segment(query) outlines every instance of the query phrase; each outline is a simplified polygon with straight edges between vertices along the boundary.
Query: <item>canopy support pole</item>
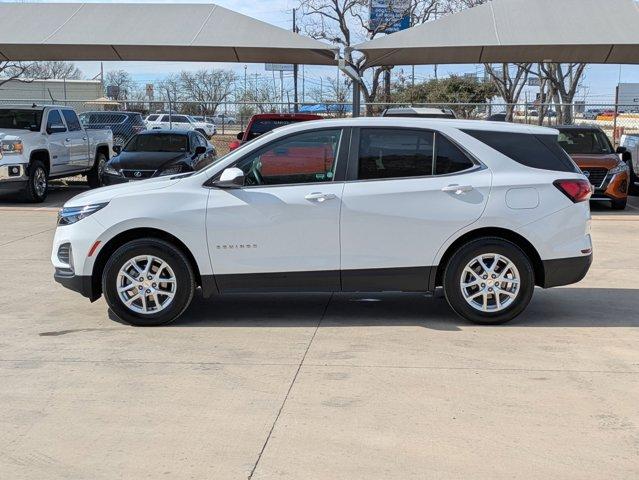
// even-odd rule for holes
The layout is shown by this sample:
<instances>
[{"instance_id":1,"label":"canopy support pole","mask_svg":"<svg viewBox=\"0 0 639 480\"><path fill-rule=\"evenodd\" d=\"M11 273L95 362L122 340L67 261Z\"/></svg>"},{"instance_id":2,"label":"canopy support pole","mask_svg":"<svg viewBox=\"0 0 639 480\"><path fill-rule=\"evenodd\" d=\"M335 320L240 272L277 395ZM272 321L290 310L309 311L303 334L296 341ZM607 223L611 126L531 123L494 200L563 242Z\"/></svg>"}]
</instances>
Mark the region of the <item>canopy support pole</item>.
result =
<instances>
[{"instance_id":1,"label":"canopy support pole","mask_svg":"<svg viewBox=\"0 0 639 480\"><path fill-rule=\"evenodd\" d=\"M359 73L352 66L347 64L344 58L338 58L338 65L340 70L352 80L353 84L352 113L352 117L355 118L360 116L361 102L361 85L363 81Z\"/></svg>"}]
</instances>

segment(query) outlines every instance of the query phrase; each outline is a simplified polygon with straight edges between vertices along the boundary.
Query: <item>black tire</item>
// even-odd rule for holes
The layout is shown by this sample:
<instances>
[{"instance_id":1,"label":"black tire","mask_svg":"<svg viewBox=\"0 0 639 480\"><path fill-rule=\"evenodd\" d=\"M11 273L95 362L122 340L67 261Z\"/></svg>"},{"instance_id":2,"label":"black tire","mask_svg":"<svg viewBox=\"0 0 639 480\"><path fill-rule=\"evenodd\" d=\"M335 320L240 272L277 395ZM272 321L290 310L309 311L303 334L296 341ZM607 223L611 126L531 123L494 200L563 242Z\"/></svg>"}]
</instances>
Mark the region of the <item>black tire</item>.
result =
<instances>
[{"instance_id":1,"label":"black tire","mask_svg":"<svg viewBox=\"0 0 639 480\"><path fill-rule=\"evenodd\" d=\"M614 210L623 210L626 208L627 204L627 196L626 198L619 200L611 200L611 208Z\"/></svg>"},{"instance_id":2,"label":"black tire","mask_svg":"<svg viewBox=\"0 0 639 480\"><path fill-rule=\"evenodd\" d=\"M45 201L48 193L48 172L43 162L36 160L31 163L29 169L29 176L24 193L25 200L32 203L41 203Z\"/></svg>"},{"instance_id":3,"label":"black tire","mask_svg":"<svg viewBox=\"0 0 639 480\"><path fill-rule=\"evenodd\" d=\"M632 161L628 160L629 171L630 175L629 194L633 196L639 196L639 186L635 184L639 182L639 177L634 170L633 166Z\"/></svg>"},{"instance_id":4,"label":"black tire","mask_svg":"<svg viewBox=\"0 0 639 480\"><path fill-rule=\"evenodd\" d=\"M487 237L474 240L464 245L455 252L446 265L443 279L445 295L450 306L461 317L474 323L485 325L493 325L505 323L513 319L523 312L531 300L535 284L535 278L532 263L524 251L512 242L496 237ZM483 254L498 254L510 260L514 265L519 273L520 284L516 295L509 305L499 311L483 311L475 308L466 301L462 292L461 282L464 274L464 270L470 261ZM486 284L476 285L477 291L484 285L487 289L494 280L489 278ZM491 303L497 303L493 292L491 298ZM499 295L500 299L505 298Z\"/></svg>"},{"instance_id":5,"label":"black tire","mask_svg":"<svg viewBox=\"0 0 639 480\"><path fill-rule=\"evenodd\" d=\"M193 297L196 286L195 277L190 263L185 255L171 243L159 239L147 238L132 241L118 248L111 256L105 267L102 277L102 289L109 307L121 320L136 326L157 326L167 324L177 319L188 307ZM128 308L120 298L118 291L118 276L121 268L132 258L147 255L154 256L167 263L175 275L176 282L173 300L164 310L156 313L140 313Z\"/></svg>"},{"instance_id":6,"label":"black tire","mask_svg":"<svg viewBox=\"0 0 639 480\"><path fill-rule=\"evenodd\" d=\"M108 160L105 154L98 152L96 156L95 162L93 167L87 174L87 182L90 188L98 188L103 186L102 177L103 172L106 164Z\"/></svg>"}]
</instances>

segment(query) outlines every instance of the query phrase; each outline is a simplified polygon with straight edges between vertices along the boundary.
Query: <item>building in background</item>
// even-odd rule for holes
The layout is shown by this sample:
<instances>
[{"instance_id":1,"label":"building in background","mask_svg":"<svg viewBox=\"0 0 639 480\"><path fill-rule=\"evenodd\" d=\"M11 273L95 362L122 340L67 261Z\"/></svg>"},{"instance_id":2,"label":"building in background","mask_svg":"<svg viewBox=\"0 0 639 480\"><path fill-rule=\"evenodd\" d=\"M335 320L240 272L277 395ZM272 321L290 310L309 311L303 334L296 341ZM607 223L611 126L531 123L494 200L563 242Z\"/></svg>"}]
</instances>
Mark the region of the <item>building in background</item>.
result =
<instances>
[{"instance_id":1,"label":"building in background","mask_svg":"<svg viewBox=\"0 0 639 480\"><path fill-rule=\"evenodd\" d=\"M22 80L12 80L0 85L0 102L18 102L23 101L32 102L51 103L53 98L56 103L71 102L83 102L97 99L104 96L100 80L73 80L51 79L45 80L37 79L33 80L27 79Z\"/></svg>"}]
</instances>

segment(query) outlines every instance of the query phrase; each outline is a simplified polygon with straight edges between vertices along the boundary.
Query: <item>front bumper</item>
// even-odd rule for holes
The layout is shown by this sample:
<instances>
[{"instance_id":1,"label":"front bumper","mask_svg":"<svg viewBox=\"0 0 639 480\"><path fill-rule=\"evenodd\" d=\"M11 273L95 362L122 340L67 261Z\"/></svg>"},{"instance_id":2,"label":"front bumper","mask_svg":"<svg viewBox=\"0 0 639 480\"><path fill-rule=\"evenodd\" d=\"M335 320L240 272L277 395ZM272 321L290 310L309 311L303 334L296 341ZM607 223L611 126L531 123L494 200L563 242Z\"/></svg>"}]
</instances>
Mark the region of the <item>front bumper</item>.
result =
<instances>
[{"instance_id":1,"label":"front bumper","mask_svg":"<svg viewBox=\"0 0 639 480\"><path fill-rule=\"evenodd\" d=\"M127 183L132 180L127 178L123 176L118 176L105 173L103 173L102 178L102 183L107 186L120 184L125 183Z\"/></svg>"},{"instance_id":2,"label":"front bumper","mask_svg":"<svg viewBox=\"0 0 639 480\"><path fill-rule=\"evenodd\" d=\"M0 165L0 193L13 193L21 191L27 187L28 177L26 167L21 164L7 164L5 165Z\"/></svg>"},{"instance_id":3,"label":"front bumper","mask_svg":"<svg viewBox=\"0 0 639 480\"><path fill-rule=\"evenodd\" d=\"M544 278L543 288L548 288L577 283L583 279L589 271L593 258L592 254L578 257L547 260L543 260Z\"/></svg>"},{"instance_id":4,"label":"front bumper","mask_svg":"<svg viewBox=\"0 0 639 480\"><path fill-rule=\"evenodd\" d=\"M622 200L628 196L628 193L630 178L629 172L621 172L623 173L612 174L608 174L602 185L595 187L592 199L601 199Z\"/></svg>"},{"instance_id":5,"label":"front bumper","mask_svg":"<svg viewBox=\"0 0 639 480\"><path fill-rule=\"evenodd\" d=\"M88 276L79 276L74 274L71 270L56 268L54 275L54 280L66 288L79 293L83 296L93 301L97 300L94 293L95 290L93 284L92 277Z\"/></svg>"}]
</instances>

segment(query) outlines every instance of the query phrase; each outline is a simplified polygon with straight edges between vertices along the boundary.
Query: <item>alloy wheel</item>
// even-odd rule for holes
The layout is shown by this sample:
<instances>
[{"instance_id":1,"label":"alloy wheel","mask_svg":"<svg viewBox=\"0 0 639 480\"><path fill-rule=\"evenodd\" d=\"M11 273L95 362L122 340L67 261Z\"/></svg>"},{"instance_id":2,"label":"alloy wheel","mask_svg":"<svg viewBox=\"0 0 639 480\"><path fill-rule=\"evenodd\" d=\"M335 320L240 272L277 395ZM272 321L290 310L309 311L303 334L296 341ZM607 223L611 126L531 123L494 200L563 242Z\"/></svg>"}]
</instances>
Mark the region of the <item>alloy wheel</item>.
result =
<instances>
[{"instance_id":1,"label":"alloy wheel","mask_svg":"<svg viewBox=\"0 0 639 480\"><path fill-rule=\"evenodd\" d=\"M459 284L463 297L468 304L476 310L489 313L502 311L509 307L516 299L520 291L521 279L518 269L512 261L504 255L493 253L477 255L463 269Z\"/></svg>"},{"instance_id":2,"label":"alloy wheel","mask_svg":"<svg viewBox=\"0 0 639 480\"><path fill-rule=\"evenodd\" d=\"M158 257L150 255L132 257L119 270L116 281L116 286L118 295L123 304L130 310L139 314L153 314L163 311L172 303L176 293L177 283L175 274L169 265L165 261Z\"/></svg>"}]
</instances>

